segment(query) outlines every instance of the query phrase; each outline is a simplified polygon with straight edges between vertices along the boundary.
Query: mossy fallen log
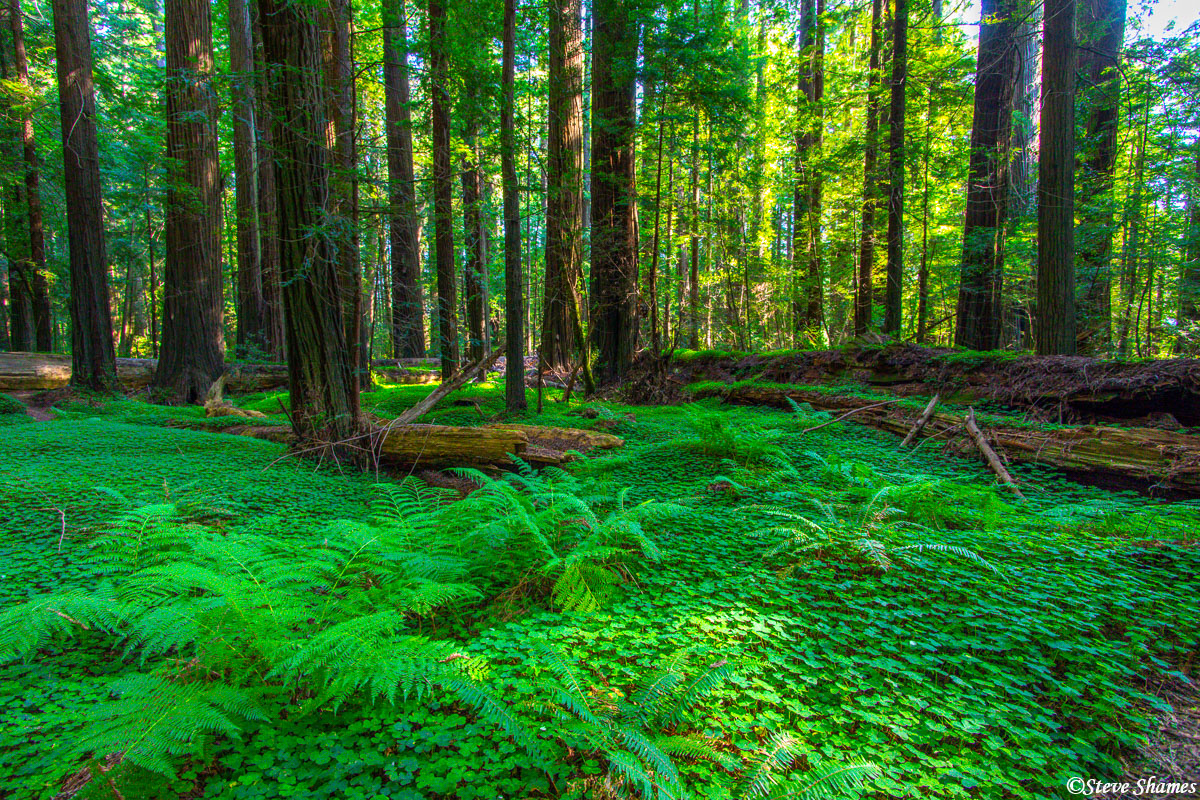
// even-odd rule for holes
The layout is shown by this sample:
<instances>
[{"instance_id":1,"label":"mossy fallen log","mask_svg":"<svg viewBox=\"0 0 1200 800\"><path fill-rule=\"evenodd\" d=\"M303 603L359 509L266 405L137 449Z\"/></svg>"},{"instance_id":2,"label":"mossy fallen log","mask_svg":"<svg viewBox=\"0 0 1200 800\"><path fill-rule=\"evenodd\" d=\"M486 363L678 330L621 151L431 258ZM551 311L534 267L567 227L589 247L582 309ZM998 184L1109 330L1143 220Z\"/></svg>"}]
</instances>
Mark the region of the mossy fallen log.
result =
<instances>
[{"instance_id":1,"label":"mossy fallen log","mask_svg":"<svg viewBox=\"0 0 1200 800\"><path fill-rule=\"evenodd\" d=\"M42 391L64 388L69 384L71 373L71 359L69 355L36 353L12 352L0 354L0 391ZM244 394L277 390L288 386L288 374L286 364L230 363L227 369L226 391L233 394ZM414 360L416 364L397 364L396 360L373 362L374 371L385 381L401 384L434 383L439 379L436 371L423 371L414 368L424 365L424 360ZM137 391L149 387L158 362L154 359L117 358L116 363L118 379L126 391Z\"/></svg>"},{"instance_id":2,"label":"mossy fallen log","mask_svg":"<svg viewBox=\"0 0 1200 800\"><path fill-rule=\"evenodd\" d=\"M1078 476L1113 477L1145 486L1200 496L1200 436L1149 428L1123 428L1089 425L1074 427L1023 427L989 424L985 427L994 445L1009 462L1041 464ZM798 403L807 403L817 409L833 411L863 409L852 418L856 422L903 436L912 430L919 411L894 406L869 408L875 401L867 398L830 394L809 390L786 390L766 387L745 386L707 392L708 396L719 396L731 403L789 408L788 398ZM945 438L947 434L966 425L966 416L940 412L933 414L922 432L921 438Z\"/></svg>"}]
</instances>

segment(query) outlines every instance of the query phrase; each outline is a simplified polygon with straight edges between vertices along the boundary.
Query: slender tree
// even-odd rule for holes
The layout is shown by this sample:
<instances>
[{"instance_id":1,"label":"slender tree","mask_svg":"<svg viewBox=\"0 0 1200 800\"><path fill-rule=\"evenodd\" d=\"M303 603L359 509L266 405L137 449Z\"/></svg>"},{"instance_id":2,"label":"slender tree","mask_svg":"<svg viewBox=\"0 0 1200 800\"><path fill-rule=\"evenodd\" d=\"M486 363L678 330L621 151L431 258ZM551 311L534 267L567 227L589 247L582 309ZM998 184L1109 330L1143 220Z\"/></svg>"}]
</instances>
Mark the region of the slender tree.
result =
<instances>
[{"instance_id":1,"label":"slender tree","mask_svg":"<svg viewBox=\"0 0 1200 800\"><path fill-rule=\"evenodd\" d=\"M1085 46L1079 50L1080 66L1088 90L1081 93L1080 103L1084 123L1083 136L1078 149L1079 208L1077 278L1078 349L1090 353L1104 352L1111 344L1111 303L1112 283L1111 268L1114 230L1114 179L1117 156L1121 81L1118 57L1124 35L1126 0L1084 0L1079 8L1079 35Z\"/></svg>"},{"instance_id":2,"label":"slender tree","mask_svg":"<svg viewBox=\"0 0 1200 800\"><path fill-rule=\"evenodd\" d=\"M583 238L582 172L583 152L583 42L580 24L580 0L552 0L549 5L549 107L548 111L546 253L541 342L539 354L544 366L565 369L575 355L582 357L582 323L580 319L579 283L582 279Z\"/></svg>"},{"instance_id":3,"label":"slender tree","mask_svg":"<svg viewBox=\"0 0 1200 800\"><path fill-rule=\"evenodd\" d=\"M358 387L353 375L343 319L342 285L334 245L326 221L329 198L329 156L325 115L328 101L322 85L322 44L316 6L291 0L260 0L265 58L270 78L270 100L280 254L280 264L292 423L300 441L328 444L339 456L354 459L359 451L346 444L359 432L359 421L354 412Z\"/></svg>"},{"instance_id":4,"label":"slender tree","mask_svg":"<svg viewBox=\"0 0 1200 800\"><path fill-rule=\"evenodd\" d=\"M70 301L72 340L72 387L110 392L118 388L108 285L108 266L105 246L90 35L86 0L53 0L53 11L64 164L64 185L67 210L71 291Z\"/></svg>"},{"instance_id":5,"label":"slender tree","mask_svg":"<svg viewBox=\"0 0 1200 800\"><path fill-rule=\"evenodd\" d=\"M865 133L864 180L857 282L855 296L854 331L857 336L866 333L871 325L873 317L873 276L875 256L875 230L879 188L879 176L877 171L879 112L880 99L878 88L880 82L881 54L882 0L872 0L871 32Z\"/></svg>"},{"instance_id":6,"label":"slender tree","mask_svg":"<svg viewBox=\"0 0 1200 800\"><path fill-rule=\"evenodd\" d=\"M591 180L592 202L591 317L592 339L596 352L598 379L606 383L621 379L632 365L638 335L637 292L637 239L634 143L635 121L635 83L637 47L636 25L630 7L621 0L598 0L594 6L592 163Z\"/></svg>"},{"instance_id":7,"label":"slender tree","mask_svg":"<svg viewBox=\"0 0 1200 800\"><path fill-rule=\"evenodd\" d=\"M821 226L822 178L818 162L823 134L824 52L824 0L805 0L802 4L797 98L799 119L795 136L795 182L793 194L793 227L792 264L793 274L800 285L793 298L793 318L797 343L814 344L820 342L823 322L823 299L821 265Z\"/></svg>"},{"instance_id":8,"label":"slender tree","mask_svg":"<svg viewBox=\"0 0 1200 800\"><path fill-rule=\"evenodd\" d=\"M466 326L468 358L472 363L481 360L489 348L486 313L487 299L486 231L483 226L481 185L482 178L478 157L478 146L475 132L470 132L466 138L466 152L463 157L461 175L463 197L464 243L466 249L463 272L463 288L466 310Z\"/></svg>"},{"instance_id":9,"label":"slender tree","mask_svg":"<svg viewBox=\"0 0 1200 800\"><path fill-rule=\"evenodd\" d=\"M1190 188L1188 205L1189 211L1187 234L1185 245L1185 265L1180 280L1180 320L1181 334L1179 342L1180 349L1188 348L1195 350L1197 326L1200 326L1200 138L1192 143L1194 162L1194 180Z\"/></svg>"},{"instance_id":10,"label":"slender tree","mask_svg":"<svg viewBox=\"0 0 1200 800\"><path fill-rule=\"evenodd\" d=\"M447 0L429 0L430 91L432 96L432 135L434 202L434 248L436 264L441 371L443 378L448 378L457 369L459 361L456 304L457 287L454 260L450 126L449 69L446 34Z\"/></svg>"},{"instance_id":11,"label":"slender tree","mask_svg":"<svg viewBox=\"0 0 1200 800\"><path fill-rule=\"evenodd\" d=\"M1036 349L1039 354L1073 354L1076 350L1074 239L1075 101L1076 44L1075 35L1075 0L1047 0L1044 9L1042 108L1039 139L1037 309L1036 322Z\"/></svg>"},{"instance_id":12,"label":"slender tree","mask_svg":"<svg viewBox=\"0 0 1200 800\"><path fill-rule=\"evenodd\" d=\"M418 232L420 223L415 190L408 53L406 0L387 0L384 5L385 104L389 193L389 228L391 252L392 290L392 331L393 353L396 358L424 357L425 339Z\"/></svg>"},{"instance_id":13,"label":"slender tree","mask_svg":"<svg viewBox=\"0 0 1200 800\"><path fill-rule=\"evenodd\" d=\"M263 20L258 1L250 4L255 53L256 147L258 162L258 208L260 251L260 270L263 305L263 331L266 353L273 359L280 359L286 353L286 338L284 328L281 275L276 170L273 137L273 123L269 97L271 74L266 62L263 44Z\"/></svg>"},{"instance_id":14,"label":"slender tree","mask_svg":"<svg viewBox=\"0 0 1200 800\"><path fill-rule=\"evenodd\" d=\"M955 344L975 350L991 350L1000 347L1002 327L1002 277L1004 258L1004 230L1008 197L1009 163L1013 102L1020 52L1014 41L1017 0L983 0L976 73L960 283L958 296Z\"/></svg>"},{"instance_id":15,"label":"slender tree","mask_svg":"<svg viewBox=\"0 0 1200 800\"><path fill-rule=\"evenodd\" d=\"M23 202L14 211L24 210L23 224L27 231L28 246L20 250L27 258L18 269L23 314L27 311L26 341L14 348L47 352L53 350L53 322L46 268L43 215L40 192L40 172L30 103L32 98L20 0L8 0L8 25L11 35L13 80L17 88L20 113L19 125L23 165L24 191ZM12 286L10 276L10 290L15 301L17 297L16 287ZM18 337L14 323L14 340ZM18 309L14 301L14 313Z\"/></svg>"},{"instance_id":16,"label":"slender tree","mask_svg":"<svg viewBox=\"0 0 1200 800\"><path fill-rule=\"evenodd\" d=\"M524 314L521 248L521 227L519 186L516 168L516 139L514 125L515 91L515 58L516 0L505 0L504 6L502 62L501 150L504 232L506 350L506 410L512 414L526 409L524 363Z\"/></svg>"},{"instance_id":17,"label":"slender tree","mask_svg":"<svg viewBox=\"0 0 1200 800\"><path fill-rule=\"evenodd\" d=\"M904 248L904 220L905 136L905 99L907 84L908 56L908 0L894 0L892 38L892 70L890 92L889 137L889 184L885 312L884 331L894 336L900 335L902 320Z\"/></svg>"},{"instance_id":18,"label":"slender tree","mask_svg":"<svg viewBox=\"0 0 1200 800\"><path fill-rule=\"evenodd\" d=\"M363 333L363 305L362 272L359 254L357 153L356 132L357 107L353 50L353 13L350 0L331 0L321 17L325 27L323 61L328 108L326 122L328 139L332 157L329 210L339 278L342 286L343 316L346 340L350 348L351 372L361 388L369 384L369 370L366 361L366 343ZM349 393L356 404L358 393Z\"/></svg>"},{"instance_id":19,"label":"slender tree","mask_svg":"<svg viewBox=\"0 0 1200 800\"><path fill-rule=\"evenodd\" d=\"M173 399L187 403L201 402L225 370L220 239L220 182L216 135L211 21L209 0L166 0L167 122L168 192L166 206L166 252L164 277L162 350L153 384Z\"/></svg>"},{"instance_id":20,"label":"slender tree","mask_svg":"<svg viewBox=\"0 0 1200 800\"><path fill-rule=\"evenodd\" d=\"M252 25L247 0L229 0L229 48L235 184L237 255L237 333L236 353L240 358L266 351L264 321L262 267L262 251L258 212L258 155L255 135L256 123L255 86Z\"/></svg>"}]
</instances>

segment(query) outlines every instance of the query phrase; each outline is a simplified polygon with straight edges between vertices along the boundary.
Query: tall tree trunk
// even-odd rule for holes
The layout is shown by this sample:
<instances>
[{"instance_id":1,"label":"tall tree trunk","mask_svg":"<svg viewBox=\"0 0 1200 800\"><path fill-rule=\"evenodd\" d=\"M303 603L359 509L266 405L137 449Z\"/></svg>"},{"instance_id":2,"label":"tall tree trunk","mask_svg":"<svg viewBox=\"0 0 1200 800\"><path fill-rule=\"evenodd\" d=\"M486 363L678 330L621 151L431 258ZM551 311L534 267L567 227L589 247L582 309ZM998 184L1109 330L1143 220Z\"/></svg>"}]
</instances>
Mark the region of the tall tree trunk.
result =
<instances>
[{"instance_id":1,"label":"tall tree trunk","mask_svg":"<svg viewBox=\"0 0 1200 800\"><path fill-rule=\"evenodd\" d=\"M884 331L896 337L900 336L902 323L903 257L905 152L905 101L907 75L908 0L894 0L892 71L890 92L889 181L886 286Z\"/></svg>"},{"instance_id":2,"label":"tall tree trunk","mask_svg":"<svg viewBox=\"0 0 1200 800\"><path fill-rule=\"evenodd\" d=\"M360 430L355 412L358 387L353 375L343 319L342 287L334 244L325 225L329 199L329 155L326 139L326 96L321 83L322 50L317 8L288 0L261 0L264 53L271 81L270 93L279 233L281 285L286 332L290 403L293 426L301 442L325 444L339 457L357 461L360 451L345 443Z\"/></svg>"},{"instance_id":3,"label":"tall tree trunk","mask_svg":"<svg viewBox=\"0 0 1200 800\"><path fill-rule=\"evenodd\" d=\"M1144 178L1150 117L1149 99L1143 103L1141 124L1134 148L1132 169L1133 173L1131 207L1126 214L1126 239L1123 250L1123 263L1121 316L1118 331L1118 355L1123 358L1129 356L1129 339L1132 317L1132 311L1136 293L1136 283L1141 244L1140 237L1143 220L1144 190Z\"/></svg>"},{"instance_id":4,"label":"tall tree trunk","mask_svg":"<svg viewBox=\"0 0 1200 800\"><path fill-rule=\"evenodd\" d=\"M56 56L64 162L64 183L67 212L71 290L72 370L71 383L73 387L106 392L118 390L111 318L96 126L96 113L89 26L86 0L53 0Z\"/></svg>"},{"instance_id":5,"label":"tall tree trunk","mask_svg":"<svg viewBox=\"0 0 1200 800\"><path fill-rule=\"evenodd\" d=\"M475 138L476 134L472 131L466 138L467 153L463 158L461 179L463 192L464 241L466 250L463 287L466 308L468 361L472 363L482 360L490 349L487 335L486 302L487 267L485 249L486 240L481 211L481 175L478 160L479 151Z\"/></svg>"},{"instance_id":6,"label":"tall tree trunk","mask_svg":"<svg viewBox=\"0 0 1200 800\"><path fill-rule=\"evenodd\" d=\"M256 113L252 27L247 0L229 0L229 43L236 206L237 266L237 328L236 351L239 358L263 353L265 348L261 247L258 213L258 156L255 139Z\"/></svg>"},{"instance_id":7,"label":"tall tree trunk","mask_svg":"<svg viewBox=\"0 0 1200 800\"><path fill-rule=\"evenodd\" d=\"M24 205L28 242L28 260L23 271L26 280L32 319L32 341L29 349L44 352L53 351L53 322L46 268L43 215L40 194L40 174L32 116L25 99L21 101L20 134L24 167ZM24 99L31 97L28 61L24 40L23 20L20 0L8 0L8 18L13 48L13 78Z\"/></svg>"},{"instance_id":8,"label":"tall tree trunk","mask_svg":"<svg viewBox=\"0 0 1200 800\"><path fill-rule=\"evenodd\" d=\"M428 12L430 49L430 92L432 96L432 127L435 251L438 296L437 301L442 379L448 378L457 369L459 361L456 304L457 286L454 264L452 197L452 176L450 142L450 106L448 57L445 27L447 13L446 0L429 0Z\"/></svg>"},{"instance_id":9,"label":"tall tree trunk","mask_svg":"<svg viewBox=\"0 0 1200 800\"><path fill-rule=\"evenodd\" d=\"M579 284L582 279L582 124L583 55L579 0L552 0L549 5L549 105L548 114L546 252L540 358L547 367L563 369L572 361L572 350L582 356Z\"/></svg>"},{"instance_id":10,"label":"tall tree trunk","mask_svg":"<svg viewBox=\"0 0 1200 800\"><path fill-rule=\"evenodd\" d=\"M957 305L956 345L977 350L992 350L1000 347L1002 328L1002 278L1004 258L1004 230L1007 214L1010 143L1012 132L1013 101L1020 51L1014 40L1016 0L983 0L979 40L960 283Z\"/></svg>"},{"instance_id":11,"label":"tall tree trunk","mask_svg":"<svg viewBox=\"0 0 1200 800\"><path fill-rule=\"evenodd\" d=\"M166 0L166 13L168 194L166 204L163 335L162 350L153 384L174 400L190 404L203 402L211 386L224 372L222 281L220 242L220 184L213 85L212 31L208 0Z\"/></svg>"},{"instance_id":12,"label":"tall tree trunk","mask_svg":"<svg viewBox=\"0 0 1200 800\"><path fill-rule=\"evenodd\" d=\"M396 358L422 357L426 354L419 246L419 221L415 187L409 77L406 0L387 0L384 5L385 107L386 116L392 287L392 333L393 353Z\"/></svg>"},{"instance_id":13,"label":"tall tree trunk","mask_svg":"<svg viewBox=\"0 0 1200 800\"><path fill-rule=\"evenodd\" d=\"M858 271L855 299L854 332L857 336L866 333L872 324L873 314L873 271L875 256L875 220L878 203L879 177L877 173L879 110L880 101L878 88L880 81L881 61L882 0L872 0L872 12L865 136L864 179Z\"/></svg>"},{"instance_id":14,"label":"tall tree trunk","mask_svg":"<svg viewBox=\"0 0 1200 800\"><path fill-rule=\"evenodd\" d=\"M335 256L342 288L343 320L349 351L352 377L361 389L368 386L370 378L365 356L366 343L363 334L363 281L359 251L356 122L356 90L353 51L353 14L350 0L330 0L324 19L327 29L323 60L329 110L326 122L333 162L330 177L330 211L334 232ZM357 404L358 392L350 392L350 398ZM357 417L359 409L356 404L353 410Z\"/></svg>"},{"instance_id":15,"label":"tall tree trunk","mask_svg":"<svg viewBox=\"0 0 1200 800\"><path fill-rule=\"evenodd\" d=\"M631 9L620 0L598 0L594 6L595 36L593 45L592 222L591 326L600 379L606 383L621 379L631 367L638 337L636 192L634 152L635 114L635 67L638 39Z\"/></svg>"},{"instance_id":16,"label":"tall tree trunk","mask_svg":"<svg viewBox=\"0 0 1200 800\"><path fill-rule=\"evenodd\" d=\"M1078 344L1082 353L1104 352L1111 344L1112 239L1115 229L1113 188L1118 146L1120 79L1118 56L1123 41L1126 15L1126 0L1083 0L1079 10L1079 37L1087 45L1080 51L1081 71L1090 87L1081 98L1085 124L1083 141L1079 143L1079 224L1077 228L1079 251L1077 286Z\"/></svg>"},{"instance_id":17,"label":"tall tree trunk","mask_svg":"<svg viewBox=\"0 0 1200 800\"><path fill-rule=\"evenodd\" d=\"M1075 94L1076 47L1075 34L1075 0L1047 0L1044 12L1042 106L1039 140L1038 242L1036 350L1040 354L1074 354L1076 349L1074 242Z\"/></svg>"},{"instance_id":18,"label":"tall tree trunk","mask_svg":"<svg viewBox=\"0 0 1200 800\"><path fill-rule=\"evenodd\" d=\"M657 277L660 254L660 240L662 209L662 182L664 123L663 113L666 97L665 93L659 100L659 110L657 124L657 144L655 162L655 196L654 225L651 248L651 261L647 276L646 287L650 320L652 351L657 358L662 351L659 326Z\"/></svg>"},{"instance_id":19,"label":"tall tree trunk","mask_svg":"<svg viewBox=\"0 0 1200 800\"><path fill-rule=\"evenodd\" d=\"M260 248L260 276L262 296L263 332L266 353L274 360L280 360L286 353L280 261L281 255L279 235L276 165L273 136L273 122L269 95L271 77L268 73L263 50L263 22L258 0L254 1L251 8L256 64L256 97L257 109L255 134L258 165L258 213Z\"/></svg>"},{"instance_id":20,"label":"tall tree trunk","mask_svg":"<svg viewBox=\"0 0 1200 800\"><path fill-rule=\"evenodd\" d=\"M795 139L795 170L792 259L793 281L799 285L792 294L795 344L816 344L820 342L823 323L823 298L821 268L821 222L822 179L820 169L813 164L819 157L823 134L824 52L824 0L804 0L802 6L798 79L798 121Z\"/></svg>"},{"instance_id":21,"label":"tall tree trunk","mask_svg":"<svg viewBox=\"0 0 1200 800\"><path fill-rule=\"evenodd\" d=\"M1040 94L1039 76L1041 12L1040 6L1026 7L1021 10L1014 34L1019 52L1013 102L1012 128L1007 159L1009 170L1007 216L1004 235L1005 242L1015 239L1036 215L1036 143L1037 129L1035 124ZM1004 299L1005 319L1002 328L1002 344L1011 343L1020 349L1029 349L1032 339L1031 322L1032 318L1036 248L1033 247L1027 262L1015 262L1010 258L1004 266L1006 274L1005 285L1010 287Z\"/></svg>"},{"instance_id":22,"label":"tall tree trunk","mask_svg":"<svg viewBox=\"0 0 1200 800\"><path fill-rule=\"evenodd\" d=\"M516 0L505 0L504 5L502 58L501 163L503 190L505 289L506 410L512 414L526 409L524 362L525 345L521 242L521 230L519 186L516 168L516 141L514 125L515 95L515 58Z\"/></svg>"},{"instance_id":23,"label":"tall tree trunk","mask_svg":"<svg viewBox=\"0 0 1200 800\"><path fill-rule=\"evenodd\" d=\"M1185 245L1185 261L1179 284L1180 312L1180 325L1181 333L1177 347L1180 352L1194 353L1200 341L1200 285L1200 137L1191 144L1194 154L1194 181L1189 192L1189 223Z\"/></svg>"}]
</instances>

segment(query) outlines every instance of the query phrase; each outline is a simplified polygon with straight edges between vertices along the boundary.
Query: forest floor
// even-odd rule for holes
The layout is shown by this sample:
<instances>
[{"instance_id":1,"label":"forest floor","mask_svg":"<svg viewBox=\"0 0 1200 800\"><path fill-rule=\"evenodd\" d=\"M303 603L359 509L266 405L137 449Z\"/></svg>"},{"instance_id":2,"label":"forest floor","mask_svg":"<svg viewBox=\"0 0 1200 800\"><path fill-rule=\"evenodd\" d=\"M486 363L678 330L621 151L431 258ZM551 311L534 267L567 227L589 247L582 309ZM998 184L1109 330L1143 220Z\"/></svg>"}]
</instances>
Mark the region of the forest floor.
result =
<instances>
[{"instance_id":1,"label":"forest floor","mask_svg":"<svg viewBox=\"0 0 1200 800\"><path fill-rule=\"evenodd\" d=\"M930 446L900 451L897 437L848 422L820 427L830 414L725 406L709 401L690 406L624 406L613 403L553 403L523 421L584 428L600 424L627 443L572 465L586 495L677 502L686 513L646 525L662 560L642 563L608 606L588 614L555 610L548 595L505 604L494 597L435 616L426 632L491 665L484 680L520 714L545 700L545 674L532 643L548 639L580 664L591 697L628 689L684 649L708 663L729 663L729 677L699 704L692 724L722 751L747 764L775 732L793 735L808 753L795 768L863 759L879 765L881 774L846 797L977 798L1069 798L1068 781L1154 775L1161 781L1198 782L1195 674L1200 644L1200 505L1079 486L1034 465L1013 465L1027 499L1019 501L978 462L944 455ZM337 520L369 520L377 476L349 475L285 457L281 444L218 433L245 420L127 400L90 404L76 400L55 405L53 421L35 421L21 411L0 415L0 614L39 593L97 589L103 572L90 542L136 504L172 502L223 535L266 535L303 547L319 547ZM434 699L358 702L253 724L199 761L185 759L173 780L123 797L490 798L594 796L606 760L545 720L540 734L560 756L537 763L503 732L459 703ZM81 767L70 744L108 702L112 679L149 668L99 635L85 635L0 666L0 797L67 798ZM479 405L441 405L420 422L476 425L502 409L503 386L487 383L461 391ZM729 763L683 760L679 769L693 797L730 797L737 772ZM414 385L364 394L364 409L393 417L430 390ZM240 398L237 404L272 415L265 424L285 424L277 393ZM97 781L78 796L116 796Z\"/></svg>"}]
</instances>

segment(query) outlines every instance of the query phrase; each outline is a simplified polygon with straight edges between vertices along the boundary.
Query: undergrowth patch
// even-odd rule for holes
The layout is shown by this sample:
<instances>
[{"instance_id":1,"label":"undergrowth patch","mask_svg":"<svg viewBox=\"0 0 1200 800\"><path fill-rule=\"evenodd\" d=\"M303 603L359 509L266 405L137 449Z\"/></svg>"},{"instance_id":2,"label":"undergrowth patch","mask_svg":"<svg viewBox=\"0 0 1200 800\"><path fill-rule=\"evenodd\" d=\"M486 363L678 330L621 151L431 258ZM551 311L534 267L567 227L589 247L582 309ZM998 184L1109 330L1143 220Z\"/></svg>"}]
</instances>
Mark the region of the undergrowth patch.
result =
<instances>
[{"instance_id":1,"label":"undergrowth patch","mask_svg":"<svg viewBox=\"0 0 1200 800\"><path fill-rule=\"evenodd\" d=\"M610 422L626 447L573 466L571 496L608 499L592 507L598 523L648 502L669 501L675 509L644 528L658 559L602 562L622 579L600 602L569 611L553 598L562 572L545 572L530 602L506 605L464 596L422 618L419 633L486 667L472 678L527 723L556 757L538 760L498 722L451 692L378 703L358 695L216 738L209 750L182 753L172 776L135 775L144 797L272 798L585 797L614 784L636 793L642 771L665 785L670 770L653 760L668 753L681 787L697 798L734 797L775 752L782 786L799 787L826 765L876 764L875 777L842 797L1037 798L1064 796L1066 777L1117 775L1119 754L1144 735L1152 701L1133 688L1141 671L1185 669L1200 650L1200 550L1193 545L1200 509L1074 486L1046 471L1017 466L1030 500L1021 503L998 489L982 465L942 457L931 450L899 451L893 437L848 424L797 435L815 417L754 408L600 408L594 420L548 399L543 423L583 427ZM103 563L92 544L133 504L169 504L220 541L263 541L309 553L326 546L332 520L372 526L373 477L344 475L285 458L274 443L167 426L192 411L173 409L151 425L132 400L99 408L63 408L67 420L8 427L0 458L0 599L3 611L44 592L99 590ZM81 764L71 755L89 709L110 703L111 682L146 671L138 654L91 630L45 642L35 657L0 665L0 795L49 799ZM679 666L665 697L680 698L689 682L720 673L693 702L675 703L679 715L620 711L672 664ZM462 391L479 403L441 406L421 421L474 425L502 410L502 387L483 383ZM823 545L800 553L780 549L779 517L770 508L825 526ZM392 417L430 390L404 385L364 395L364 409ZM885 570L855 549L863 534L904 557ZM240 401L279 418L279 394ZM501 588L486 577L467 581L488 596ZM577 712L580 698L593 710L590 723ZM629 750L638 736L658 750ZM686 429L700 444L677 444Z\"/></svg>"}]
</instances>

